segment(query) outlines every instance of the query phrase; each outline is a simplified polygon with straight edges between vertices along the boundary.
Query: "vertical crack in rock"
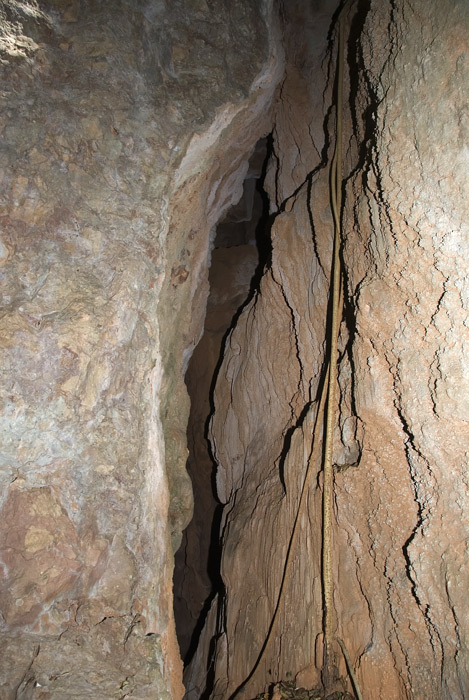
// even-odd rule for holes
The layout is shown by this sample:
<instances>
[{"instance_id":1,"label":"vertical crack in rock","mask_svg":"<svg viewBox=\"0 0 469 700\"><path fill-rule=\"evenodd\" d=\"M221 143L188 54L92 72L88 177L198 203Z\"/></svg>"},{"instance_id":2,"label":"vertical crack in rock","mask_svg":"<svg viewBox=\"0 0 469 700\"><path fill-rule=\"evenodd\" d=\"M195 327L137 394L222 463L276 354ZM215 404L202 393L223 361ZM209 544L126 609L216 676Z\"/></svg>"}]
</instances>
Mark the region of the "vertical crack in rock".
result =
<instances>
[{"instance_id":1,"label":"vertical crack in rock","mask_svg":"<svg viewBox=\"0 0 469 700\"><path fill-rule=\"evenodd\" d=\"M250 159L240 200L231 207L217 227L214 238L209 275L210 286L203 335L192 356L185 379L191 401L188 429L189 456L187 465L194 491L194 516L183 536L183 544L176 556L176 566L174 578L175 598L175 611L182 656L187 664L193 655L201 629L213 598L222 586L219 571L219 531L222 506L212 493L214 464L206 435L212 404L212 388L227 339L243 309L256 294L256 283L269 251L264 239L269 235L263 230L269 223L262 189L269 139L264 138L258 142Z\"/></svg>"},{"instance_id":2,"label":"vertical crack in rock","mask_svg":"<svg viewBox=\"0 0 469 700\"><path fill-rule=\"evenodd\" d=\"M403 414L402 408L396 399L395 405L405 436L405 450L414 492L414 497L417 508L417 519L414 527L403 547L403 552L406 563L406 570L411 586L411 591L420 610L423 615L435 656L435 660L441 668L443 674L444 656L444 647L436 626L431 618L430 604L421 601L417 587L417 583L410 553L411 546L417 535L423 534L425 523L429 518L432 509L432 505L436 505L438 500L437 493L435 489L436 484L434 475L429 462L421 452L416 444L414 436ZM415 459L420 460L434 485L433 494L423 493L419 487L419 470L415 465Z\"/></svg>"},{"instance_id":3,"label":"vertical crack in rock","mask_svg":"<svg viewBox=\"0 0 469 700\"><path fill-rule=\"evenodd\" d=\"M335 125L332 95L339 0L261 0L98 3L0 0L1 136L2 141L0 254L2 383L2 448L0 452L0 683L5 699L157 697L161 700L182 700L182 664L175 634L172 580L173 558L193 509L193 494L186 468L189 401L183 377L202 335L207 306L209 265L216 225L241 196L255 142L271 133L264 187L269 200L271 241L256 277L256 291L241 308L228 334L213 393L213 416L207 429L217 464L217 494L225 507L214 527L223 547L216 591L209 591L204 627L185 675L187 700L249 700L287 679L296 687L315 688L320 682L321 586L321 462L310 449L323 377L332 235L328 171ZM469 504L468 240L467 62L469 3L458 0L351 0L346 6L348 24L343 201L344 320L340 338L338 433L334 444L336 629L347 649L364 696L392 700L463 700L469 687L469 631L467 611ZM203 598L193 600L189 574L181 579L180 599L196 618ZM308 462L311 480L293 548L291 539ZM205 500L198 501L195 522L202 520ZM212 585L200 571L200 591ZM347 685L347 670L342 659L338 671ZM264 647L276 608L275 630ZM196 536L184 549L197 552ZM247 687L242 685L260 659Z\"/></svg>"},{"instance_id":4,"label":"vertical crack in rock","mask_svg":"<svg viewBox=\"0 0 469 700\"><path fill-rule=\"evenodd\" d=\"M409 98L413 77L405 62L420 63L421 32L398 0L382 4L370 0L351 5L348 49L349 97L347 169L344 181L346 233L342 260L345 272L345 313L340 342L340 384L339 435L335 445L337 588L335 602L339 629L358 671L361 686L378 697L438 697L450 687L458 694L461 686L455 660L461 658L457 614L450 605L453 630L440 616L444 603L437 584L439 566L430 572L428 543L438 538L442 562L448 559L445 534L436 529L443 519L439 478L441 428L432 423L439 437L434 443L426 431L426 423L438 417L439 352L425 350L421 371L410 354L413 332L417 343L439 344L435 325L447 314L439 270L426 277L427 262L420 268L414 238L430 252L429 232L408 214L416 181L424 191L430 147L425 152L417 114ZM287 71L279 96L274 133L274 155L267 176L275 213L271 269L265 273L254 305L239 315L215 390L215 411L211 429L218 465L219 481L228 500L224 515L222 573L226 588L224 621L218 629L212 698L249 697L291 673L311 688L317 681L319 669L308 651L320 629L319 555L319 478L311 492L307 516L313 529L301 529L298 559L285 586L277 630L247 689L241 688L264 644L278 594L298 493L302 461L297 452L299 435L310 426L309 406L321 376L330 243L329 205L325 172L333 124L330 102L334 6L327 20L318 64L323 66L316 92L321 96L320 110L312 118L310 109L318 104L296 59L309 28L299 30L294 20L298 4L283 10L291 25L286 29ZM269 354L271 325L275 325L275 343L286 359L278 370ZM401 150L409 144L411 180ZM291 121L295 103L306 128ZM290 54L289 31L294 32L296 53ZM302 581L301 604L295 594L298 575ZM303 66L311 67L311 55L302 53ZM276 402L279 415L274 416L268 401ZM313 232L313 241L306 242L303 231ZM214 625L201 642L214 638ZM411 47L406 33L415 37ZM409 265L416 265L411 280ZM238 418L246 415L246 427Z\"/></svg>"}]
</instances>

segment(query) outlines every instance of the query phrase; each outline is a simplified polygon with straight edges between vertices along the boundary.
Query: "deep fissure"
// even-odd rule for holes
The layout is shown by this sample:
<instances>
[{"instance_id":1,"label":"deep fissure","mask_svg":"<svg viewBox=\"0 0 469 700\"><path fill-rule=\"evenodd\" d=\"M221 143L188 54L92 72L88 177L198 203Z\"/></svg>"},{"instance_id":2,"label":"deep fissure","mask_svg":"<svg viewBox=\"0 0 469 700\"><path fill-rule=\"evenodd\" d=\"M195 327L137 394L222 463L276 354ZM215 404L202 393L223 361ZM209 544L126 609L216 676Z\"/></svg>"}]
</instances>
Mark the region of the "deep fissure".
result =
<instances>
[{"instance_id":1,"label":"deep fissure","mask_svg":"<svg viewBox=\"0 0 469 700\"><path fill-rule=\"evenodd\" d=\"M265 231L261 237L256 237L259 259L255 271L251 276L249 290L243 302L236 309L232 309L231 321L223 335L225 340L229 332L235 328L237 319L254 294L265 270L267 263L274 280L271 264L272 249L270 239L265 236L268 206L268 198L265 193L256 199L252 196L256 190L253 186L252 178L245 179L242 199L218 226L215 238L209 277L210 283L210 293L208 301L206 322L203 337L197 348L188 370L186 382L193 407L195 403L196 390L192 386L192 374L197 372L197 351L210 328L210 310L214 293L214 275L217 251L225 247L239 247L240 243L246 244L246 239L250 236L245 226L240 228L239 223L247 221L246 208L251 211L250 222L252 222L253 205L256 201L263 206L264 220L258 225L253 221L258 233L261 228ZM184 580L184 566L187 574L189 568L187 564L188 546L194 526L190 525L183 537L183 545L176 558L175 583L175 598L176 622L181 642L181 649L186 665L190 663L197 649L200 634L205 624L212 603L218 594L218 608L222 610L224 606L224 596L223 583L219 569L221 559L220 524L222 516L222 508L218 504L213 506L213 514L210 543L207 558L207 574L212 586L210 593L201 598L203 604L193 630L189 644L183 640L185 623L181 614L180 603L184 604L186 600L182 594L178 596L178 591L182 591L179 581ZM308 221L311 225L309 234L320 270L325 273L319 254L311 202L313 176L327 166L330 160L338 173L331 175L330 205L334 221L335 239L334 248L336 262L330 264L336 269L340 269L340 260L343 253L341 249L341 236L337 228L342 217L342 208L341 203L342 189L345 185L342 179L342 156L336 161L337 153L341 151L342 130L341 125L343 115L341 106L336 109L335 122L336 137L331 137L329 123L332 106L327 109L324 121L324 146L321 156L321 161L313 170L306 174L305 180L281 204L272 220L290 207L301 190L306 186L308 197L307 207ZM300 497L293 523L284 563L281 569L281 579L276 604L266 633L256 655L254 665L251 661L250 671L230 695L230 699L237 697L256 672L274 632L287 579L287 574L290 564L290 557L295 543L298 521L302 513L307 484L310 474L310 461L315 453L315 460L322 452L317 446L323 419L327 411L327 426L331 421L331 399L326 399L325 388L328 382L328 377L335 365L336 352L334 352L334 361L329 360L324 365L320 373L325 375L322 397L318 405L311 451L309 456ZM324 690L328 693L337 685L339 674L336 659L332 655L332 570L330 562L326 567L324 556L328 553L329 561L332 544L329 536L324 536L322 549L323 555L323 605L324 653L323 680ZM287 431L279 462L279 476L283 491L283 498L288 497L284 472L284 465L289 453L292 438L298 430L302 430L306 416L311 412L311 392L308 390L308 398L293 424ZM301 393L302 371L301 353L294 309L290 302L285 289L279 284L280 293L290 315L291 332L294 337L296 357L300 367L300 376L298 382L298 393ZM332 309L337 306L339 316L335 329L335 340L329 341L333 347L336 347L342 315L342 303L338 299L343 295L338 291L342 286L340 270L334 283L334 300L330 297L325 315L328 319L325 328L332 323L328 317ZM200 698L209 698L215 686L214 665L209 657L207 671L203 692L199 692ZM212 398L218 371L224 360L224 341L221 342L221 349L210 386L210 408L213 413ZM321 486L321 490L329 493L329 504L327 512L325 504L322 525L323 533L331 517L332 486L333 476L328 476L330 484L327 490ZM264 153L261 176L265 177L269 156L273 155L273 139L271 135L262 145L262 151L269 145L269 154ZM191 450L191 440L189 440L190 451L188 469L194 484L196 480L197 467L196 450ZM329 457L325 462L328 466L326 471L332 472L332 433L324 428L327 434L326 445L329 440ZM354 686L356 688L356 681L344 643L339 639ZM331 82L338 85L338 98L332 97L331 105L342 103L341 87L341 79L336 78ZM330 61L332 49L334 45L333 33L331 29L328 38ZM275 180L280 170L280 154L276 154ZM338 9L332 19L332 28L343 14ZM343 57L337 59L336 71L343 72ZM291 401L291 414L289 421L295 418L295 408ZM192 433L193 423L191 410L188 432ZM208 418L205 424L204 438L207 439ZM335 371L331 383L335 388L336 378ZM334 139L333 158L329 152ZM212 465L212 483L215 460L211 459ZM192 688L188 688L188 697L193 696ZM197 509L197 487L194 488ZM239 213L240 204L243 211L240 218ZM198 519L195 511L193 523ZM256 152L249 163L256 159ZM348 3L343 3L341 7L346 8ZM207 454L212 458L210 447ZM199 544L204 538L199 535ZM266 676L265 685L270 680ZM273 675L269 669L268 676ZM255 242L251 239L247 244ZM326 596L330 596L330 600L326 600ZM324 454L328 453L327 447ZM288 250L284 253L288 256Z\"/></svg>"},{"instance_id":2,"label":"deep fissure","mask_svg":"<svg viewBox=\"0 0 469 700\"><path fill-rule=\"evenodd\" d=\"M0 0L0 139L1 419L0 441L0 693L5 700L153 698L165 700L260 700L343 700L362 689L364 700L464 700L469 686L467 584L469 411L468 372L468 207L467 94L469 3L457 0L130 0L119 3L79 0ZM345 18L343 177L329 178L339 124L338 23ZM336 351L330 288L333 232L340 229L344 307ZM332 456L332 508L322 510L327 473L320 454ZM333 407L333 435L326 451L322 438L325 406ZM173 577L174 556L193 511ZM328 547L334 554L329 577L324 553ZM337 382L326 380L337 357ZM322 534L332 524L331 546Z\"/></svg>"},{"instance_id":3,"label":"deep fissure","mask_svg":"<svg viewBox=\"0 0 469 700\"><path fill-rule=\"evenodd\" d=\"M183 535L182 544L175 557L174 589L176 626L183 659L186 666L193 658L208 611L215 595L223 592L223 584L220 574L220 525L223 507L217 498L214 480L216 464L212 455L208 433L210 417L213 410L213 390L223 355L225 342L240 313L256 291L265 266L269 263L271 253L269 203L263 184L272 148L272 137L270 135L259 140L250 156L241 199L230 208L215 230L209 272L210 290L203 334L189 363L185 379L191 403L191 411L188 424L188 469L194 489L194 516Z\"/></svg>"}]
</instances>

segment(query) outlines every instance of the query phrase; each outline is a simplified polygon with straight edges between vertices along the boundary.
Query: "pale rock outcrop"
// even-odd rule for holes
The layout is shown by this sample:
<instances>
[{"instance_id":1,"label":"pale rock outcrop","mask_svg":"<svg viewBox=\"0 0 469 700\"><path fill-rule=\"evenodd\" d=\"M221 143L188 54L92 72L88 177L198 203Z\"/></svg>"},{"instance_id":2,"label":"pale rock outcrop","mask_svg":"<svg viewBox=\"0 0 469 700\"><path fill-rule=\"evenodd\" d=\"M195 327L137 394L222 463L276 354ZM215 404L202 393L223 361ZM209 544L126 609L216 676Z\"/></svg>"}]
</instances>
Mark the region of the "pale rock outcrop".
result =
<instances>
[{"instance_id":1,"label":"pale rock outcrop","mask_svg":"<svg viewBox=\"0 0 469 700\"><path fill-rule=\"evenodd\" d=\"M240 191L249 156L258 138L270 130L269 106L283 67L271 2L221 2L112 2L27 0L0 3L0 39L3 105L0 120L2 147L1 189L2 361L2 406L0 582L1 633L0 698L182 698L182 669L172 613L173 552L192 510L192 493L185 467L185 429L188 407L183 378L183 353L189 356L202 330L210 230Z\"/></svg>"}]
</instances>

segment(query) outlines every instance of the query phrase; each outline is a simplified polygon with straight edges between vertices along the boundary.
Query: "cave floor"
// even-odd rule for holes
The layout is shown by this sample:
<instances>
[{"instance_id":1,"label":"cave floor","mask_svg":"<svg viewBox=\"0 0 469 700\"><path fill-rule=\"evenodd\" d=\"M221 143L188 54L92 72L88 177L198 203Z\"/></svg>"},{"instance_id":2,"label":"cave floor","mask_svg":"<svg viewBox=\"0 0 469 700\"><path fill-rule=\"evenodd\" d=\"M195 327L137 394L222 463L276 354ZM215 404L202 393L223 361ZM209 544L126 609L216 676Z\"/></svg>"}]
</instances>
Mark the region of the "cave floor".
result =
<instances>
[{"instance_id":1,"label":"cave floor","mask_svg":"<svg viewBox=\"0 0 469 700\"><path fill-rule=\"evenodd\" d=\"M266 691L256 696L253 700L342 700L354 700L354 696L347 692L336 692L324 697L322 690L314 689L296 688L294 681L286 681L273 685Z\"/></svg>"}]
</instances>

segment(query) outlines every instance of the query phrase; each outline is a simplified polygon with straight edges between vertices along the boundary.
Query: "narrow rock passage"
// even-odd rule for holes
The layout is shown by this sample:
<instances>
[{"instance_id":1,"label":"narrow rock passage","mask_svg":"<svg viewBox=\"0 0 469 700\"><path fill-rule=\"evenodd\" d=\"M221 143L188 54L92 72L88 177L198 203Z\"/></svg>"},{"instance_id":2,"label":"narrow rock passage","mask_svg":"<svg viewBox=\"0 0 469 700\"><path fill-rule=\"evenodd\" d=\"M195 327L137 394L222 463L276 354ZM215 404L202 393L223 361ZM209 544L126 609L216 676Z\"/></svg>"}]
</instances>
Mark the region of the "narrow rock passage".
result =
<instances>
[{"instance_id":1,"label":"narrow rock passage","mask_svg":"<svg viewBox=\"0 0 469 700\"><path fill-rule=\"evenodd\" d=\"M203 335L193 353L185 378L191 404L188 426L188 444L189 452L187 468L191 477L194 493L194 515L183 535L182 544L175 557L174 587L176 628L182 656L186 664L191 660L212 599L221 589L219 531L222 506L216 495L214 480L215 465L207 437L208 423L213 403L212 394L225 338L247 300L253 294L270 248L268 241L268 209L263 185L269 140L267 136L259 141L250 159L240 201L228 211L222 222L217 225L211 255L209 274L210 286Z\"/></svg>"}]
</instances>

